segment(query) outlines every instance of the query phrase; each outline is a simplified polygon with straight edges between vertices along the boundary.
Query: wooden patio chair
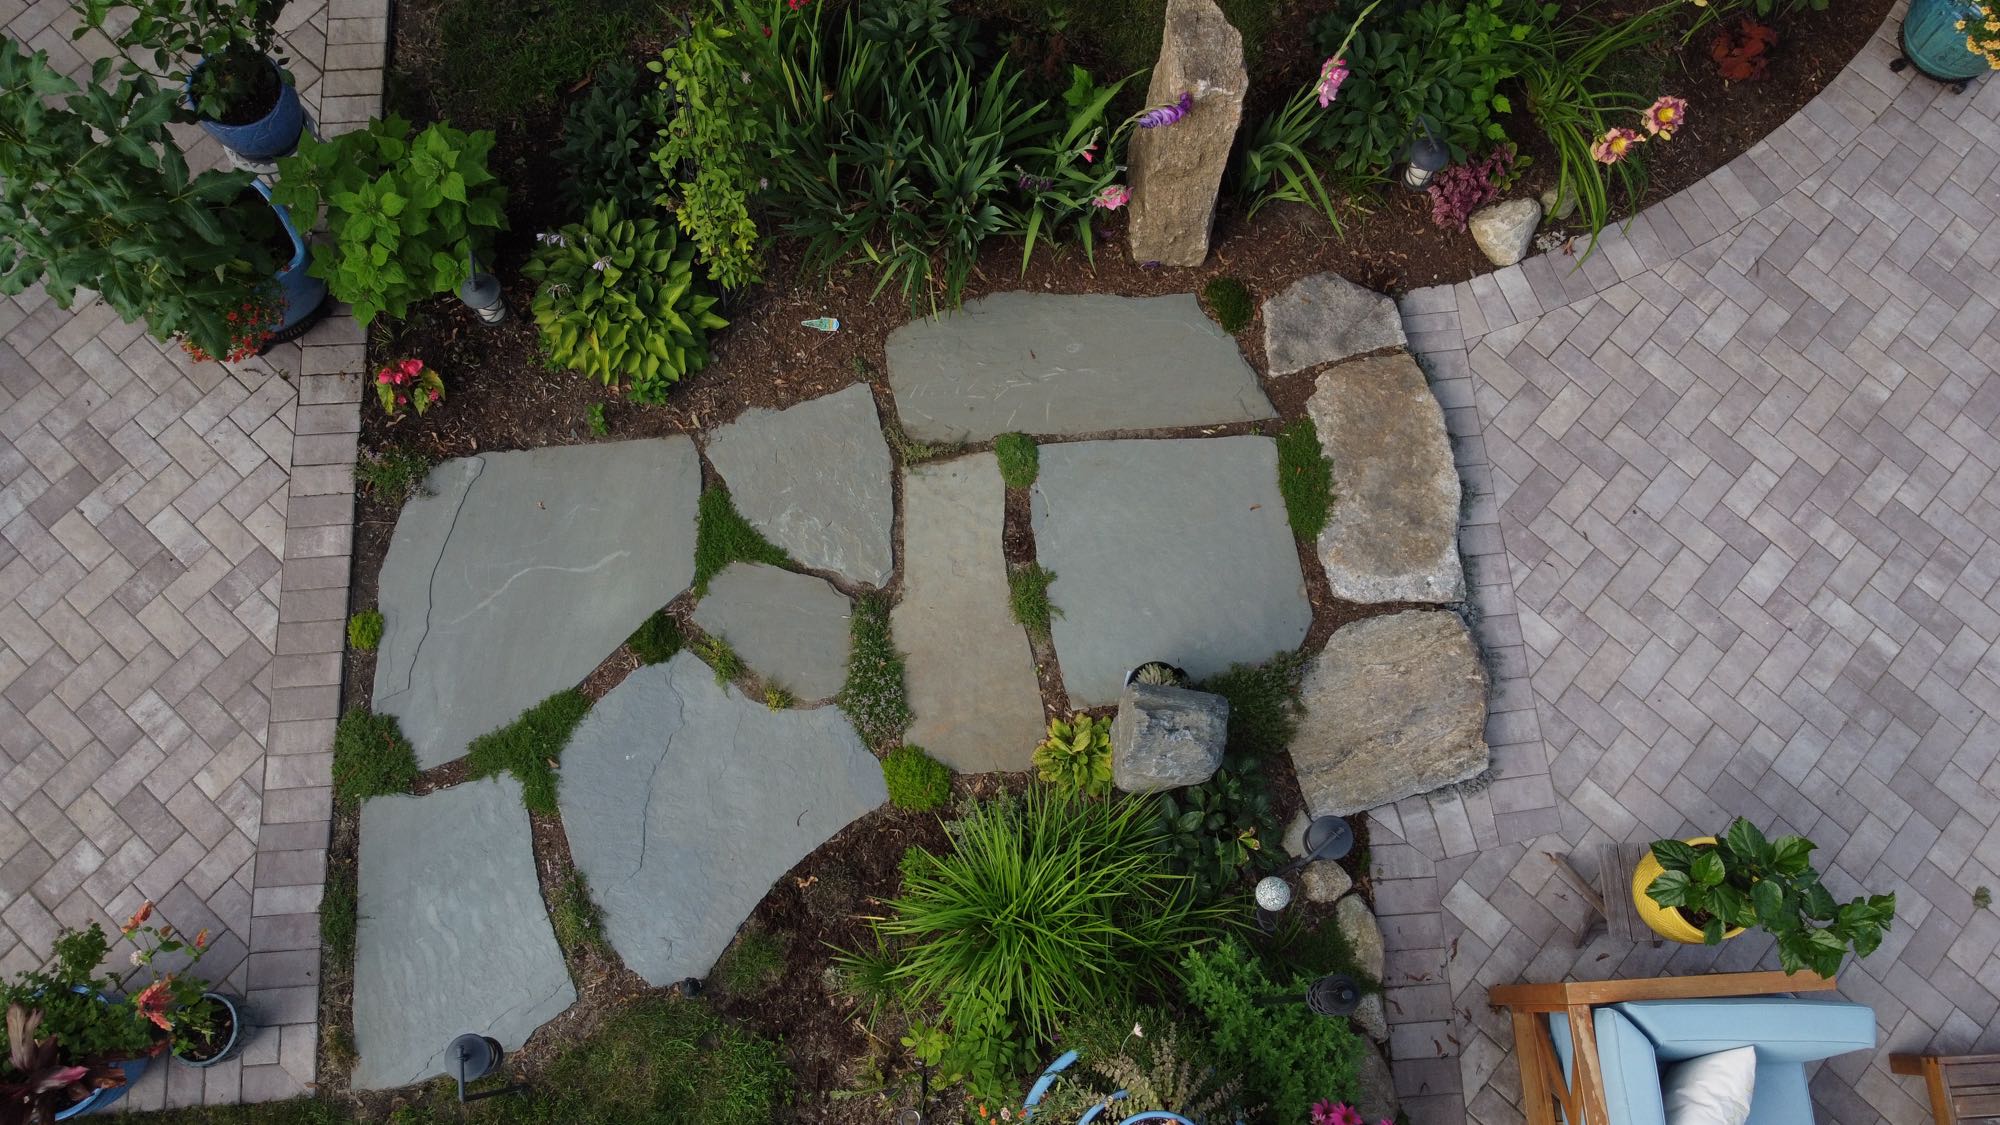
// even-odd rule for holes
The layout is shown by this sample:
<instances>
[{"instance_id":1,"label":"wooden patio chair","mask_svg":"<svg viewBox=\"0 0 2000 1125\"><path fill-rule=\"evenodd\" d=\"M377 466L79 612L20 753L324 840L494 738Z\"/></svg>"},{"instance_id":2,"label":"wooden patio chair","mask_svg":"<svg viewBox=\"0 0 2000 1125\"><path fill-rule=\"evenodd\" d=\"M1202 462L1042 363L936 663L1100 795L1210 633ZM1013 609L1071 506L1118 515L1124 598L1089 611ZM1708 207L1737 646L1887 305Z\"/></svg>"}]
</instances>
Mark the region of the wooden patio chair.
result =
<instances>
[{"instance_id":1,"label":"wooden patio chair","mask_svg":"<svg viewBox=\"0 0 2000 1125\"><path fill-rule=\"evenodd\" d=\"M1923 1077L1934 1117L1938 1125L1953 1125L1957 1123L2000 1120L2000 1054L1953 1056L1921 1056L1905 1054L1890 1054L1890 1070L1897 1074Z\"/></svg>"}]
</instances>

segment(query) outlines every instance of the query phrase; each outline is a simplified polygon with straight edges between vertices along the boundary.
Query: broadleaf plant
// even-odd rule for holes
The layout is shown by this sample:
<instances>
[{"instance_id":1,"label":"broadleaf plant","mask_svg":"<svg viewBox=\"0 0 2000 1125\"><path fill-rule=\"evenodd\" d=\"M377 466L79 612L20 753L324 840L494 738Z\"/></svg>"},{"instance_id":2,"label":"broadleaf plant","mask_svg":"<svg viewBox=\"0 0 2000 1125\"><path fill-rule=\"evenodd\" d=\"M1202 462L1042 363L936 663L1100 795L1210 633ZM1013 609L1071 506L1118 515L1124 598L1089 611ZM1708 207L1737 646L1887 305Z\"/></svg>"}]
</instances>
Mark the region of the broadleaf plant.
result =
<instances>
[{"instance_id":1,"label":"broadleaf plant","mask_svg":"<svg viewBox=\"0 0 2000 1125\"><path fill-rule=\"evenodd\" d=\"M1712 846L1665 838L1652 844L1652 854L1664 869L1644 890L1659 906L1678 909L1689 922L1703 928L1705 944L1719 944L1728 928L1761 926L1776 936L1781 965L1790 974L1807 967L1822 977L1833 978L1850 948L1860 958L1875 952L1894 919L1895 894L1857 897L1842 905L1823 885L1809 858L1816 845L1797 834L1769 840L1746 819L1738 817Z\"/></svg>"},{"instance_id":2,"label":"broadleaf plant","mask_svg":"<svg viewBox=\"0 0 2000 1125\"><path fill-rule=\"evenodd\" d=\"M1050 721L1047 738L1035 749L1032 759L1041 779L1063 793L1097 797L1110 791L1113 776L1110 720L1079 713L1067 720L1055 719Z\"/></svg>"}]
</instances>

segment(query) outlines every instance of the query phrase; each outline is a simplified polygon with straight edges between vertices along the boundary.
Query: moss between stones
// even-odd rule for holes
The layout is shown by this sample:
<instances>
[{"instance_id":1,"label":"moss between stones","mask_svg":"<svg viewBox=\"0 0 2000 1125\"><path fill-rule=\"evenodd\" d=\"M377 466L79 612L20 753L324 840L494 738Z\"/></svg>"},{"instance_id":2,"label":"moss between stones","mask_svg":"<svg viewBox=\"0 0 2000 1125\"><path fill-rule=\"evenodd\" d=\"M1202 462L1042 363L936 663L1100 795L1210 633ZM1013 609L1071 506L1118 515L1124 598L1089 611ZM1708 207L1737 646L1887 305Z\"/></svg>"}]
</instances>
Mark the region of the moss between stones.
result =
<instances>
[{"instance_id":1,"label":"moss between stones","mask_svg":"<svg viewBox=\"0 0 2000 1125\"><path fill-rule=\"evenodd\" d=\"M717 484L704 490L700 497L695 560L695 573L692 589L697 597L705 594L712 579L734 561L760 562L776 566L792 566L791 560L781 549L771 543L735 509L727 490Z\"/></svg>"},{"instance_id":2,"label":"moss between stones","mask_svg":"<svg viewBox=\"0 0 2000 1125\"><path fill-rule=\"evenodd\" d=\"M466 761L470 778L491 776L504 770L513 774L522 785L523 802L530 812L549 814L557 812L556 777L553 763L557 760L575 728L590 708L590 700L576 689L563 689L526 711L511 724L475 739L469 747Z\"/></svg>"},{"instance_id":3,"label":"moss between stones","mask_svg":"<svg viewBox=\"0 0 2000 1125\"><path fill-rule=\"evenodd\" d=\"M413 749L402 733L395 716L374 714L355 707L343 715L336 729L332 775L335 798L343 802L356 801L374 796L408 792L419 773Z\"/></svg>"}]
</instances>

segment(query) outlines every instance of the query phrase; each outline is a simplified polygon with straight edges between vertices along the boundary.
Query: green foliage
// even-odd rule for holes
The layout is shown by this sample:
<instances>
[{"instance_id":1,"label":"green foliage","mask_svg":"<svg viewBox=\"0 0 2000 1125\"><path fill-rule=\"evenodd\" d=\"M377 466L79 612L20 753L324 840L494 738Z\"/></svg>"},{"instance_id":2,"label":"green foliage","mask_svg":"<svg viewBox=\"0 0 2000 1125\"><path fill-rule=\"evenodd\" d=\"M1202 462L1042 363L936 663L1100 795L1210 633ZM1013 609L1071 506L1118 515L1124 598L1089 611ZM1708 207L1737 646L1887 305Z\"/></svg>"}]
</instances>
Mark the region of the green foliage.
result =
<instances>
[{"instance_id":1,"label":"green foliage","mask_svg":"<svg viewBox=\"0 0 2000 1125\"><path fill-rule=\"evenodd\" d=\"M693 246L681 243L673 227L649 218L625 219L614 203L593 204L585 221L567 226L538 247L523 273L540 283L532 306L544 348L555 362L611 385L629 381L628 397L640 403L663 403L672 384L707 365L707 333L728 323L710 310L716 299L702 291L692 270Z\"/></svg>"},{"instance_id":2,"label":"green foliage","mask_svg":"<svg viewBox=\"0 0 2000 1125\"><path fill-rule=\"evenodd\" d=\"M1199 690L1223 696L1231 703L1226 753L1235 758L1259 758L1283 752L1294 734L1301 711L1300 696L1305 661L1297 652L1277 656L1260 665L1238 663L1196 685Z\"/></svg>"},{"instance_id":3,"label":"green foliage","mask_svg":"<svg viewBox=\"0 0 2000 1125\"><path fill-rule=\"evenodd\" d=\"M549 904L549 913L555 935L561 947L572 955L586 950L602 954L608 950L601 910L590 893L586 877L580 870L572 869L555 884L555 892Z\"/></svg>"},{"instance_id":4,"label":"green foliage","mask_svg":"<svg viewBox=\"0 0 2000 1125\"><path fill-rule=\"evenodd\" d=\"M721 635L711 634L698 638L693 647L694 653L713 668L718 686L726 685L743 677L748 669L741 658Z\"/></svg>"},{"instance_id":5,"label":"green foliage","mask_svg":"<svg viewBox=\"0 0 2000 1125\"><path fill-rule=\"evenodd\" d=\"M283 0L82 0L74 6L85 17L71 39L81 39L88 30L105 31L119 48L130 53L119 69L128 76L144 72L135 59L150 56L158 73L171 88L187 83L197 112L205 118L239 124L254 106L254 98L275 68L269 56L281 43L274 28ZM108 31L106 21L111 11L129 10L122 32ZM191 72L186 67L189 58L201 60Z\"/></svg>"},{"instance_id":6,"label":"green foliage","mask_svg":"<svg viewBox=\"0 0 2000 1125\"><path fill-rule=\"evenodd\" d=\"M691 590L697 597L704 596L712 579L734 561L757 562L775 566L786 566L791 562L783 551L772 544L736 510L726 490L719 484L706 488L700 496L695 554L695 575Z\"/></svg>"},{"instance_id":7,"label":"green foliage","mask_svg":"<svg viewBox=\"0 0 2000 1125\"><path fill-rule=\"evenodd\" d=\"M0 44L0 243L0 294L19 294L38 282L61 309L72 308L80 289L94 290L128 323L141 322L161 342L181 336L211 356L228 355L238 335L226 318L249 300L269 292L278 262L267 243L277 224L269 207L236 205L254 181L250 172L206 172L192 177L167 125L176 115L179 90L163 90L148 76L127 77L106 88L111 62L101 59L84 88L53 70L44 51L29 56L12 39Z\"/></svg>"},{"instance_id":8,"label":"green foliage","mask_svg":"<svg viewBox=\"0 0 2000 1125\"><path fill-rule=\"evenodd\" d=\"M377 498L390 505L399 507L413 497L425 494L424 488L432 463L428 457L410 447L391 445L376 453L362 455L355 467L356 481Z\"/></svg>"},{"instance_id":9,"label":"green foliage","mask_svg":"<svg viewBox=\"0 0 2000 1125\"><path fill-rule=\"evenodd\" d=\"M1364 993L1379 991L1381 986L1361 964L1331 917L1308 923L1305 911L1291 910L1285 913L1275 932L1267 937L1258 934L1253 940L1269 974L1280 979L1316 979L1327 974L1340 973L1352 977Z\"/></svg>"},{"instance_id":10,"label":"green foliage","mask_svg":"<svg viewBox=\"0 0 2000 1125\"><path fill-rule=\"evenodd\" d=\"M763 696L767 707L775 712L791 708L796 703L796 699L792 692L780 685L767 683L764 688Z\"/></svg>"},{"instance_id":11,"label":"green foliage","mask_svg":"<svg viewBox=\"0 0 2000 1125\"><path fill-rule=\"evenodd\" d=\"M662 76L662 89L672 95L671 109L652 157L669 187L662 201L671 204L681 231L692 238L708 275L725 288L738 288L761 280L760 232L749 211L750 197L757 192L760 175L753 162L771 147L771 127L759 89L741 78L770 72L769 41L760 36L766 14L749 0L718 0L718 8L733 5L733 19L701 15L692 20L689 33L674 41L648 69ZM769 21L781 22L773 10Z\"/></svg>"},{"instance_id":12,"label":"green foliage","mask_svg":"<svg viewBox=\"0 0 2000 1125\"><path fill-rule=\"evenodd\" d=\"M1980 885L1973 891L1972 900L1974 907L1984 910L1990 909L1993 899L1991 889L1984 885Z\"/></svg>"},{"instance_id":13,"label":"green foliage","mask_svg":"<svg viewBox=\"0 0 2000 1125\"><path fill-rule=\"evenodd\" d=\"M497 9L486 0L442 0L436 20L436 75L427 85L437 93L441 114L493 129L519 123L522 114L547 106L600 66L622 57L635 37L656 26L661 5L631 0L543 0L533 5Z\"/></svg>"},{"instance_id":14,"label":"green foliage","mask_svg":"<svg viewBox=\"0 0 2000 1125\"><path fill-rule=\"evenodd\" d=\"M1053 605L1047 590L1057 575L1038 563L1030 563L1022 566L1010 567L1008 573L1011 609L1014 619L1025 627L1033 637L1046 640L1050 635L1052 617L1061 614L1061 610Z\"/></svg>"},{"instance_id":15,"label":"green foliage","mask_svg":"<svg viewBox=\"0 0 2000 1125\"><path fill-rule=\"evenodd\" d=\"M569 208L581 214L597 202L608 202L625 215L640 216L651 212L659 186L657 171L651 163L651 146L658 122L666 118L666 98L657 81L643 80L638 68L623 59L604 65L581 100L573 102L564 116L563 142L552 155L567 170L560 189Z\"/></svg>"},{"instance_id":16,"label":"green foliage","mask_svg":"<svg viewBox=\"0 0 2000 1125\"><path fill-rule=\"evenodd\" d=\"M1009 488L1027 488L1035 482L1038 474L1038 447L1031 437L1020 433L1004 433L995 438L994 450L1003 484Z\"/></svg>"},{"instance_id":17,"label":"green foliage","mask_svg":"<svg viewBox=\"0 0 2000 1125\"><path fill-rule=\"evenodd\" d=\"M374 796L409 792L419 773L413 749L402 733L395 716L374 714L359 708L351 708L343 715L336 728L331 773L336 800L355 801Z\"/></svg>"},{"instance_id":18,"label":"green foliage","mask_svg":"<svg viewBox=\"0 0 2000 1125\"><path fill-rule=\"evenodd\" d=\"M905 466L954 456L963 451L964 442L920 441L910 437L901 425L899 420L888 418L883 423L884 438Z\"/></svg>"},{"instance_id":19,"label":"green foliage","mask_svg":"<svg viewBox=\"0 0 2000 1125\"><path fill-rule=\"evenodd\" d=\"M607 418L605 403L591 403L586 410L586 419L588 427L594 436L601 437L609 436L611 429Z\"/></svg>"},{"instance_id":20,"label":"green foliage","mask_svg":"<svg viewBox=\"0 0 2000 1125\"><path fill-rule=\"evenodd\" d=\"M1859 897L1840 905L1824 887L1809 858L1816 844L1796 834L1769 840L1746 819L1738 817L1713 845L1692 845L1671 838L1654 842L1651 853L1664 869L1646 888L1646 894L1662 907L1677 908L1693 924L1703 928L1705 944L1719 944L1727 927L1761 926L1776 935L1781 964L1788 974L1806 967L1823 977L1833 978L1850 948L1860 958L1875 952L1894 920L1895 894Z\"/></svg>"},{"instance_id":21,"label":"green foliage","mask_svg":"<svg viewBox=\"0 0 2000 1125\"><path fill-rule=\"evenodd\" d=\"M1136 73L1107 86L1099 86L1083 67L1071 66L1071 83L1063 96L1065 115L1060 128L1021 151L1020 164L1029 169L1017 183L1027 195L1025 218L1018 223L1024 238L1022 265L1024 273L1039 238L1060 239L1065 222L1089 259L1094 260L1093 222L1099 197L1116 183L1125 170L1119 160L1132 120L1113 126L1106 115L1112 102Z\"/></svg>"},{"instance_id":22,"label":"green foliage","mask_svg":"<svg viewBox=\"0 0 2000 1125\"><path fill-rule=\"evenodd\" d=\"M1209 280L1204 286L1203 295L1211 312L1225 332L1235 336L1248 327L1254 318L1256 309L1253 297L1248 288L1237 278L1226 276L1219 276Z\"/></svg>"},{"instance_id":23,"label":"green foliage","mask_svg":"<svg viewBox=\"0 0 2000 1125\"><path fill-rule=\"evenodd\" d=\"M1050 41L1043 45L1048 54L1060 56L1064 46L1082 45L1109 60L1116 70L1131 71L1152 66L1159 54L1167 0L1001 0L993 6L1010 19L1030 26L1049 28ZM1278 24L1279 5L1273 0L1219 0L1219 6L1233 28L1239 29L1250 73L1256 75L1259 54Z\"/></svg>"},{"instance_id":24,"label":"green foliage","mask_svg":"<svg viewBox=\"0 0 2000 1125\"><path fill-rule=\"evenodd\" d=\"M49 1064L81 1065L135 1058L147 1053L154 1040L153 1025L139 1012L131 997L100 1000L99 993L114 994L122 991L115 976L97 974L112 944L99 924L92 922L86 930L62 929L54 939L42 968L20 972L0 983L0 1013L18 1004L23 1011L39 1011L41 1018L32 1040L54 1039L57 1057L45 1061ZM0 1024L0 1076L11 1070L8 1033ZM45 1066L22 1067L40 1075ZM24 1057L29 1048L20 1044Z\"/></svg>"},{"instance_id":25,"label":"green foliage","mask_svg":"<svg viewBox=\"0 0 2000 1125\"><path fill-rule=\"evenodd\" d=\"M1332 500L1332 464L1324 453L1311 417L1300 417L1282 428L1277 436L1278 482L1290 526L1296 538L1308 544L1315 544L1329 517Z\"/></svg>"},{"instance_id":26,"label":"green foliage","mask_svg":"<svg viewBox=\"0 0 2000 1125\"><path fill-rule=\"evenodd\" d=\"M1187 953L1180 966L1189 999L1207 1025L1210 1047L1239 1068L1245 1088L1266 1102L1269 1121L1307 1121L1312 1103L1322 1099L1352 1103L1358 1092L1356 1070L1368 1045L1343 1021L1316 1016L1303 1004L1289 1002L1266 1007L1259 1002L1282 997L1291 1000L1304 991L1308 979L1301 977L1282 986L1273 982L1241 943L1233 940Z\"/></svg>"},{"instance_id":27,"label":"green foliage","mask_svg":"<svg viewBox=\"0 0 2000 1125\"><path fill-rule=\"evenodd\" d=\"M1159 1111L1175 1112L1198 1122L1233 1122L1242 1081L1231 1061L1209 1051L1200 1032L1185 1028L1163 1015L1148 1014L1125 1026L1126 1033L1100 1050L1079 1051L1080 1059L1065 1071L1035 1107L1035 1117L1054 1122L1074 1122L1093 1105L1114 1104L1117 1112L1100 1116L1122 1121L1133 1115ZM1077 1043L1076 1028L1065 1026L1064 1044Z\"/></svg>"},{"instance_id":28,"label":"green foliage","mask_svg":"<svg viewBox=\"0 0 2000 1125\"><path fill-rule=\"evenodd\" d=\"M328 862L325 885L319 909L319 927L325 956L336 973L345 973L352 968L358 922L358 897L355 866L352 860Z\"/></svg>"},{"instance_id":29,"label":"green foliage","mask_svg":"<svg viewBox=\"0 0 2000 1125\"><path fill-rule=\"evenodd\" d=\"M951 770L930 756L920 746L904 745L889 752L881 761L889 801L898 808L917 812L932 810L950 799Z\"/></svg>"},{"instance_id":30,"label":"green foliage","mask_svg":"<svg viewBox=\"0 0 2000 1125\"><path fill-rule=\"evenodd\" d=\"M774 986L783 975L791 943L788 936L776 934L760 929L750 928L741 933L720 960L715 969L715 979L727 992L744 997L760 995Z\"/></svg>"},{"instance_id":31,"label":"green foliage","mask_svg":"<svg viewBox=\"0 0 2000 1125\"><path fill-rule=\"evenodd\" d=\"M684 643L684 638L678 625L663 609L651 615L628 638L627 642L644 666L663 663L680 650Z\"/></svg>"},{"instance_id":32,"label":"green foliage","mask_svg":"<svg viewBox=\"0 0 2000 1125\"><path fill-rule=\"evenodd\" d=\"M1196 895L1205 902L1219 897L1233 885L1246 867L1270 854L1264 851L1265 843L1279 839L1279 830L1271 807L1260 760L1246 757L1228 760L1208 782L1160 796L1162 850L1168 855L1171 870L1191 876Z\"/></svg>"},{"instance_id":33,"label":"green foliage","mask_svg":"<svg viewBox=\"0 0 2000 1125\"><path fill-rule=\"evenodd\" d=\"M364 328L380 312L402 319L411 302L454 290L467 279L482 230L505 228L505 189L487 169L486 160L495 138L486 130L469 134L438 121L412 137L410 122L393 115L324 143L303 136L296 154L279 161L280 180L272 190L273 199L301 215L314 215L323 201L332 245L322 245L311 262L310 273L326 280L334 297L349 302Z\"/></svg>"},{"instance_id":34,"label":"green foliage","mask_svg":"<svg viewBox=\"0 0 2000 1125\"><path fill-rule=\"evenodd\" d=\"M563 689L525 711L509 725L475 738L469 745L466 760L469 778L481 778L508 771L521 783L523 802L529 812L551 814L557 811L555 765L575 728L591 707L590 699L575 689Z\"/></svg>"},{"instance_id":35,"label":"green foliage","mask_svg":"<svg viewBox=\"0 0 2000 1125\"><path fill-rule=\"evenodd\" d=\"M851 644L846 681L836 701L868 744L878 747L897 743L912 720L907 699L902 655L895 650L890 630L888 603L878 594L869 594L857 600L850 620Z\"/></svg>"},{"instance_id":36,"label":"green foliage","mask_svg":"<svg viewBox=\"0 0 2000 1125\"><path fill-rule=\"evenodd\" d=\"M138 1125L348 1125L353 1119L351 1112L344 1107L317 1097L300 1097L284 1101L242 1105L195 1106L142 1113L129 1112L125 1115Z\"/></svg>"},{"instance_id":37,"label":"green foliage","mask_svg":"<svg viewBox=\"0 0 2000 1125\"><path fill-rule=\"evenodd\" d=\"M369 609L350 615L347 628L348 645L357 651L372 652L377 648L383 636L384 622L382 614L377 610Z\"/></svg>"},{"instance_id":38,"label":"green foliage","mask_svg":"<svg viewBox=\"0 0 2000 1125\"><path fill-rule=\"evenodd\" d=\"M1040 779L1064 795L1101 796L1110 792L1112 780L1111 720L1077 712L1069 720L1051 719L1047 736L1036 748L1032 760Z\"/></svg>"}]
</instances>

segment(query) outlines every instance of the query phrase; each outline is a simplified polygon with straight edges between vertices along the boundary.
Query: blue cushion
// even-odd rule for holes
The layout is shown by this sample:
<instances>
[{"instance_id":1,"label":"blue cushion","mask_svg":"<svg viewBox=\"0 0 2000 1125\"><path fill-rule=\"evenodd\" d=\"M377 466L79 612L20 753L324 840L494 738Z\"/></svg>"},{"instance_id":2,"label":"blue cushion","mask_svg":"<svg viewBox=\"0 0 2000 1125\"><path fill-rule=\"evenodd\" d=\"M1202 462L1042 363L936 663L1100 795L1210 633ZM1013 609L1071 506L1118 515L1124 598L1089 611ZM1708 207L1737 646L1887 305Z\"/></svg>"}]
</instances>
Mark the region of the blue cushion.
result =
<instances>
[{"instance_id":1,"label":"blue cushion","mask_svg":"<svg viewBox=\"0 0 2000 1125\"><path fill-rule=\"evenodd\" d=\"M1612 1008L1598 1008L1592 1012L1609 1116L1613 1125L1666 1125L1658 1065L1652 1043L1628 1020ZM1571 1072L1572 1047L1566 1014L1555 1013L1548 1016L1553 1041L1565 1085Z\"/></svg>"},{"instance_id":2,"label":"blue cushion","mask_svg":"<svg viewBox=\"0 0 2000 1125\"><path fill-rule=\"evenodd\" d=\"M1758 1048L1760 1060L1756 1070L1751 1113L1745 1125L1814 1125L1814 1112L1804 1065L1796 1062L1764 1062L1762 1049Z\"/></svg>"},{"instance_id":3,"label":"blue cushion","mask_svg":"<svg viewBox=\"0 0 2000 1125\"><path fill-rule=\"evenodd\" d=\"M1756 1048L1760 1064L1777 1062L1803 1063L1875 1046L1876 1024L1872 1009L1860 1004L1775 997L1750 997L1670 1001L1627 1002L1613 1006L1652 1041L1661 1065L1750 1044Z\"/></svg>"}]
</instances>

